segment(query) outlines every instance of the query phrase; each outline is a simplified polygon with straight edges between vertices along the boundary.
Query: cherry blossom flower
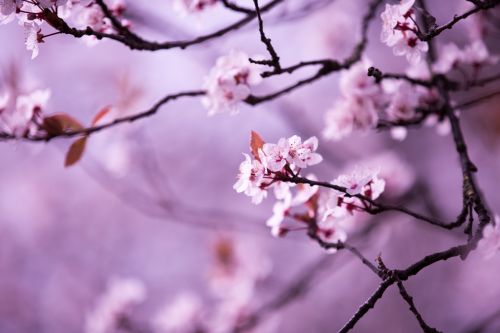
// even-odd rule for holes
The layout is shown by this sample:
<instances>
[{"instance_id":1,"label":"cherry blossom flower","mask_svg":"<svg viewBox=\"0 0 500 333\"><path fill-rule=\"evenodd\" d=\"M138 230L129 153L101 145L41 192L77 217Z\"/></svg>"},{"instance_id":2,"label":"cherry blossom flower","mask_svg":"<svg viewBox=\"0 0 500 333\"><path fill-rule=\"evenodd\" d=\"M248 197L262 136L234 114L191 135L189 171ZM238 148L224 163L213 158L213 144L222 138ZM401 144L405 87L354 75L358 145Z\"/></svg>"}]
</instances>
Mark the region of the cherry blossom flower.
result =
<instances>
[{"instance_id":1,"label":"cherry blossom flower","mask_svg":"<svg viewBox=\"0 0 500 333\"><path fill-rule=\"evenodd\" d=\"M448 118L442 118L437 115L433 114L427 117L424 122L424 125L428 127L435 127L436 131L439 135L444 136L448 135L451 131L451 125Z\"/></svg>"},{"instance_id":2,"label":"cherry blossom flower","mask_svg":"<svg viewBox=\"0 0 500 333\"><path fill-rule=\"evenodd\" d=\"M500 250L500 217L495 214L495 224L489 224L484 227L483 232L483 238L479 241L478 245L478 249L482 254L485 260L490 259Z\"/></svg>"},{"instance_id":3,"label":"cherry blossom flower","mask_svg":"<svg viewBox=\"0 0 500 333\"><path fill-rule=\"evenodd\" d=\"M250 63L249 58L245 53L233 50L228 55L220 57L206 78L203 87L208 92L202 101L205 107L209 110L208 115L213 115L220 113L228 112L233 114L238 112L238 104L250 95L251 91L250 87L259 84L262 79L260 75L260 69L257 65Z\"/></svg>"},{"instance_id":4,"label":"cherry blossom flower","mask_svg":"<svg viewBox=\"0 0 500 333\"><path fill-rule=\"evenodd\" d=\"M10 108L8 106L11 98L8 94L3 96L3 100L0 106L0 129L5 133L19 137L35 134L38 130L38 126L37 122L41 116L41 114L45 108L49 98L50 98L50 90L37 90L27 95L22 95L17 97L14 107Z\"/></svg>"},{"instance_id":5,"label":"cherry blossom flower","mask_svg":"<svg viewBox=\"0 0 500 333\"><path fill-rule=\"evenodd\" d=\"M321 155L315 152L318 146L318 141L316 137L312 137L303 142L299 136L295 135L287 139L282 137L277 144L265 143L259 153L261 161L266 168L274 172L279 172L288 164L291 169L304 168L320 163L322 159Z\"/></svg>"},{"instance_id":6,"label":"cherry blossom flower","mask_svg":"<svg viewBox=\"0 0 500 333\"><path fill-rule=\"evenodd\" d=\"M317 138L313 136L302 143L301 139L298 135L294 135L288 139L288 147L289 145L287 161L292 165L294 165L300 168L304 168L308 166L316 165L322 161L322 156L315 152L318 146L318 142Z\"/></svg>"},{"instance_id":7,"label":"cherry blossom flower","mask_svg":"<svg viewBox=\"0 0 500 333\"><path fill-rule=\"evenodd\" d=\"M373 101L369 99L357 98L350 99L343 99L337 100L333 107L326 112L325 117L325 129L322 131L324 138L337 141L349 136L354 132L363 132L374 127L378 121L378 112Z\"/></svg>"},{"instance_id":8,"label":"cherry blossom flower","mask_svg":"<svg viewBox=\"0 0 500 333\"><path fill-rule=\"evenodd\" d=\"M433 70L437 73L444 74L457 67L459 63L463 62L464 55L462 51L458 47L455 43L448 43L441 47L438 59L433 65Z\"/></svg>"},{"instance_id":9,"label":"cherry blossom flower","mask_svg":"<svg viewBox=\"0 0 500 333\"><path fill-rule=\"evenodd\" d=\"M288 190L287 195L281 198L282 200L276 202L273 208L273 215L266 221L266 225L271 228L271 234L276 237L284 236L289 230L289 228L283 226L284 219L289 215L292 208L302 205L309 201L319 190L319 186L313 186L306 184L299 184L293 188L297 189L292 197L288 184L284 182L278 182L286 185ZM306 177L311 180L318 180L312 173ZM277 196L278 199L281 199Z\"/></svg>"},{"instance_id":10,"label":"cherry blossom flower","mask_svg":"<svg viewBox=\"0 0 500 333\"><path fill-rule=\"evenodd\" d=\"M245 160L240 164L238 177L238 181L234 184L233 188L239 193L244 193L248 196L252 197L252 202L256 204L260 203L267 194L267 192L261 188L262 182L264 175L264 168L262 164L257 160L252 160L248 154L244 154Z\"/></svg>"},{"instance_id":11,"label":"cherry blossom flower","mask_svg":"<svg viewBox=\"0 0 500 333\"><path fill-rule=\"evenodd\" d=\"M338 219L329 216L325 218L318 221L317 225L317 229L316 233L319 238L325 242L332 243L342 242L346 241L347 237L347 233L342 228L340 224ZM337 250L332 248L327 251L334 254Z\"/></svg>"},{"instance_id":12,"label":"cherry blossom flower","mask_svg":"<svg viewBox=\"0 0 500 333\"><path fill-rule=\"evenodd\" d=\"M406 127L402 126L395 126L391 128L390 131L391 138L397 141L403 141L407 138L408 134L408 130Z\"/></svg>"},{"instance_id":13,"label":"cherry blossom flower","mask_svg":"<svg viewBox=\"0 0 500 333\"><path fill-rule=\"evenodd\" d=\"M334 103L333 107L326 112L325 117L326 125L322 135L327 139L338 141L348 136L354 132L363 132L375 126L378 120L378 115L379 109L384 99L384 95L382 90L375 80L367 75L368 68L371 66L371 61L365 57L361 61L353 66L348 70L342 72L340 78L340 89L342 96Z\"/></svg>"},{"instance_id":14,"label":"cherry blossom flower","mask_svg":"<svg viewBox=\"0 0 500 333\"><path fill-rule=\"evenodd\" d=\"M266 225L271 228L271 234L276 237L282 236L286 233L287 229L281 226L291 207L290 204L291 203L290 199L282 201L278 201L274 204L273 209L273 215L266 221Z\"/></svg>"},{"instance_id":15,"label":"cherry blossom flower","mask_svg":"<svg viewBox=\"0 0 500 333\"><path fill-rule=\"evenodd\" d=\"M153 325L157 333L189 333L198 331L200 329L202 318L203 306L201 301L197 295L189 292L184 292L176 297L172 303L166 305L153 319Z\"/></svg>"},{"instance_id":16,"label":"cherry blossom flower","mask_svg":"<svg viewBox=\"0 0 500 333\"><path fill-rule=\"evenodd\" d=\"M421 62L422 58L422 53L426 53L428 50L428 44L419 40L417 36L414 36L400 39L393 47L393 53L398 56L405 56L408 61L412 64ZM412 35L413 33L408 32L407 35Z\"/></svg>"},{"instance_id":17,"label":"cherry blossom flower","mask_svg":"<svg viewBox=\"0 0 500 333\"><path fill-rule=\"evenodd\" d=\"M398 56L406 56L407 60L412 64L419 63L422 57L422 53L428 52L428 44L420 40L415 33L418 28L415 23L415 16L412 7L415 1L416 0L403 0L397 5L392 5L386 4L386 7L381 17L383 23L381 35L381 41L390 47L393 47L393 53Z\"/></svg>"},{"instance_id":18,"label":"cherry blossom flower","mask_svg":"<svg viewBox=\"0 0 500 333\"><path fill-rule=\"evenodd\" d=\"M477 68L486 65L492 65L498 63L498 56L491 56L486 46L482 40L476 40L466 47L463 51L463 60L464 62L473 66Z\"/></svg>"},{"instance_id":19,"label":"cherry blossom flower","mask_svg":"<svg viewBox=\"0 0 500 333\"><path fill-rule=\"evenodd\" d=\"M254 293L257 282L267 277L271 271L272 265L265 253L252 243L245 239L236 239L228 235L218 236L213 245L214 255L214 261L209 276L209 282L214 295L221 299L231 299L246 302L251 298Z\"/></svg>"},{"instance_id":20,"label":"cherry blossom flower","mask_svg":"<svg viewBox=\"0 0 500 333\"><path fill-rule=\"evenodd\" d=\"M259 152L260 158L264 166L268 169L275 172L281 171L287 162L287 158L289 155L289 150L290 148L289 143L286 138L281 138L277 144L265 143L262 148Z\"/></svg>"},{"instance_id":21,"label":"cherry blossom flower","mask_svg":"<svg viewBox=\"0 0 500 333\"><path fill-rule=\"evenodd\" d=\"M292 197L290 190L294 185L283 181L278 178L287 175L291 176L305 167L319 163L322 161L321 155L315 152L318 146L318 142L316 137L312 137L303 142L301 138L295 135L289 138L281 138L277 144L265 143L258 151L258 159L253 160L248 154L244 154L245 159L240 165L238 179L233 188L239 193L243 193L251 197L253 203L258 204L267 196L267 190L273 187L275 196L279 200L285 200L291 203Z\"/></svg>"},{"instance_id":22,"label":"cherry blossom flower","mask_svg":"<svg viewBox=\"0 0 500 333\"><path fill-rule=\"evenodd\" d=\"M361 194L373 200L378 198L383 193L385 186L385 180L378 178L379 171L375 169L357 167L349 174L344 174L337 177L332 183L345 188L347 193L351 196Z\"/></svg>"},{"instance_id":23,"label":"cherry blossom flower","mask_svg":"<svg viewBox=\"0 0 500 333\"><path fill-rule=\"evenodd\" d=\"M146 297L146 291L144 286L141 281L130 278L114 278L109 283L107 290L98 300L94 310L87 315L85 333L105 333L115 330L117 322L120 318L129 314L130 308L144 301Z\"/></svg>"},{"instance_id":24,"label":"cherry blossom flower","mask_svg":"<svg viewBox=\"0 0 500 333\"><path fill-rule=\"evenodd\" d=\"M39 43L43 43L43 35L41 34L41 30L39 26L35 23L26 23L24 24L26 39L25 37L25 42L27 50L32 52L32 54L31 59L35 59L38 56L39 52Z\"/></svg>"},{"instance_id":25,"label":"cherry blossom flower","mask_svg":"<svg viewBox=\"0 0 500 333\"><path fill-rule=\"evenodd\" d=\"M363 57L360 61L347 70L342 72L339 81L339 85L342 96L348 98L352 98L356 97L361 98L370 98L376 101L380 99L381 95L381 88L371 76L370 78L367 74L368 69L372 66L372 62L367 57Z\"/></svg>"},{"instance_id":26,"label":"cherry blossom flower","mask_svg":"<svg viewBox=\"0 0 500 333\"><path fill-rule=\"evenodd\" d=\"M386 151L370 157L358 162L359 165L374 169L382 165L383 166L377 176L385 181L384 193L392 197L398 197L408 192L415 183L416 179L416 175L410 165L403 160L399 155L391 151Z\"/></svg>"},{"instance_id":27,"label":"cherry blossom flower","mask_svg":"<svg viewBox=\"0 0 500 333\"><path fill-rule=\"evenodd\" d=\"M391 93L388 93L388 97L390 98L390 102L386 110L387 115L389 119L393 121L404 120L409 120L415 117L415 110L419 104L419 97L416 91L415 87L406 82L397 82L391 89Z\"/></svg>"}]
</instances>

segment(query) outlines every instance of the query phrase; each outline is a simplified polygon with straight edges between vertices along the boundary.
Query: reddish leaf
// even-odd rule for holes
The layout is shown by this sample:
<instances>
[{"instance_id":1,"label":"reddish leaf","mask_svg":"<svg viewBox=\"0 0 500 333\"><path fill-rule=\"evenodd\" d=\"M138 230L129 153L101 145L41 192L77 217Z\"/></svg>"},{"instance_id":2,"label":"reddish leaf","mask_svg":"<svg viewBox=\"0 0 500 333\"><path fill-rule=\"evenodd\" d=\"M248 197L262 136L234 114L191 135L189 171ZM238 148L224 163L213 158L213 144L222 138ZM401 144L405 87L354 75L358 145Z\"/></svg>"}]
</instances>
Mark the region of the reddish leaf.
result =
<instances>
[{"instance_id":1,"label":"reddish leaf","mask_svg":"<svg viewBox=\"0 0 500 333\"><path fill-rule=\"evenodd\" d=\"M61 134L68 131L76 131L84 129L84 127L81 123L71 116L67 114L61 113L59 114L55 114L44 118L43 124L43 128L51 135L56 135Z\"/></svg>"},{"instance_id":2,"label":"reddish leaf","mask_svg":"<svg viewBox=\"0 0 500 333\"><path fill-rule=\"evenodd\" d=\"M94 126L103 118L112 110L112 108L111 106L107 106L103 108L94 116L94 117L91 123L92 126Z\"/></svg>"},{"instance_id":3,"label":"reddish leaf","mask_svg":"<svg viewBox=\"0 0 500 333\"><path fill-rule=\"evenodd\" d=\"M261 149L265 142L264 141L260 136L259 134L254 131L251 132L251 137L250 146L251 152L254 158L260 161L259 155L258 154L258 150Z\"/></svg>"},{"instance_id":4,"label":"reddish leaf","mask_svg":"<svg viewBox=\"0 0 500 333\"><path fill-rule=\"evenodd\" d=\"M84 152L86 144L87 138L86 136L81 138L80 138L74 142L73 143L70 147L66 155L65 163L65 167L68 167L73 165L78 162L81 158Z\"/></svg>"}]
</instances>

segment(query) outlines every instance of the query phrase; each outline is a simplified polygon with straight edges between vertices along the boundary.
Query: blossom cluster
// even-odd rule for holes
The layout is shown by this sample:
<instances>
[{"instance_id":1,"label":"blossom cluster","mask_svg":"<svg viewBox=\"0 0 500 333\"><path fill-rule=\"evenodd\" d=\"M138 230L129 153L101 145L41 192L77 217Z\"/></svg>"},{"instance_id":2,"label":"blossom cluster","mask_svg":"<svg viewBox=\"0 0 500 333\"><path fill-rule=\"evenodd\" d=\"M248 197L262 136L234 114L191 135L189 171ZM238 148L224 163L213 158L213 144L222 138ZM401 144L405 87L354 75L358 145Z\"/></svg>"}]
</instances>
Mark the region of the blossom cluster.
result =
<instances>
[{"instance_id":1,"label":"blossom cluster","mask_svg":"<svg viewBox=\"0 0 500 333\"><path fill-rule=\"evenodd\" d=\"M393 54L400 56L406 56L407 60L412 64L419 63L422 58L422 54L428 51L428 44L420 40L418 36L419 29L416 23L416 19L413 7L415 0L401 0L400 4L394 5L386 4L384 12L380 15L383 22L381 36L381 41L390 47L393 47Z\"/></svg>"},{"instance_id":2,"label":"blossom cluster","mask_svg":"<svg viewBox=\"0 0 500 333\"><path fill-rule=\"evenodd\" d=\"M259 283L268 277L272 269L272 264L268 257L263 251L257 250L255 244L243 238L236 238L228 234L220 235L212 242L211 251L213 258L208 274L206 274L210 303L206 302L199 294L192 291L181 291L173 298L159 307L155 314L147 319L147 324L156 332L163 333L177 333L200 332L220 333L228 332L241 325L255 305L254 301ZM127 277L114 277L109 280L106 290L99 296L86 316L84 333L103 333L116 332L139 327L136 315L139 311L138 307L147 300L147 293L146 286L140 279Z\"/></svg>"},{"instance_id":3,"label":"blossom cluster","mask_svg":"<svg viewBox=\"0 0 500 333\"><path fill-rule=\"evenodd\" d=\"M477 75L479 70L485 66L489 65L493 65L497 63L499 58L495 55L491 55L483 40L476 40L461 49L454 43L451 42L446 44L441 47L438 60L433 65L433 70L437 73L445 74L454 69L460 68L465 70L464 65L471 66L475 73L473 74Z\"/></svg>"},{"instance_id":4,"label":"blossom cluster","mask_svg":"<svg viewBox=\"0 0 500 333\"><path fill-rule=\"evenodd\" d=\"M234 185L234 189L239 193L243 193L251 197L254 204L259 204L267 195L267 191L272 187L277 198L281 199L289 196L289 184L283 181L279 181L279 176L293 174L308 166L319 164L322 160L322 156L315 152L318 146L318 141L316 137L312 137L304 141L298 136L295 135L289 138L281 138L277 144L265 143L257 149L257 153L253 155L256 159L252 159L248 154L244 154L245 160L240 164L239 171L238 180Z\"/></svg>"},{"instance_id":5,"label":"blossom cluster","mask_svg":"<svg viewBox=\"0 0 500 333\"><path fill-rule=\"evenodd\" d=\"M303 168L320 163L322 159L321 155L315 152L318 144L317 139L313 137L303 142L297 135L280 139L277 144L271 144L255 139L255 132L251 143L254 159L245 153L245 161L241 163L238 176L238 180L234 186L235 191L251 196L254 203L260 203L267 194L268 189L273 188L277 201L274 206L272 215L266 223L274 236L283 236L295 228L284 225L286 217L301 223L300 229L313 230L317 236L326 241L331 242L344 241L355 215L366 210L366 200L376 200L384 191L386 182L378 176L379 169L355 167L354 171L339 176L330 183L333 188L322 192L315 183L316 179L315 175L308 175L307 180L312 183L302 182L294 182ZM305 208L305 212L301 211L300 207ZM256 141L261 143L256 145Z\"/></svg>"},{"instance_id":6,"label":"blossom cluster","mask_svg":"<svg viewBox=\"0 0 500 333\"><path fill-rule=\"evenodd\" d=\"M46 89L39 89L27 94L15 95L13 93L7 92L0 95L0 133L6 134L11 136L20 137L36 134L39 130L43 120L42 115L45 109L50 96L50 91Z\"/></svg>"},{"instance_id":7,"label":"blossom cluster","mask_svg":"<svg viewBox=\"0 0 500 333\"><path fill-rule=\"evenodd\" d=\"M362 60L340 74L340 96L325 114L325 127L323 134L325 138L337 141L345 138L356 132L362 133L376 127L381 119L392 123L391 134L396 140L403 140L407 134L407 128L403 126L406 121L410 121L423 116L425 126L435 126L439 135L447 135L450 130L449 122L446 117L435 113L441 103L438 91L433 87L428 87L412 84L405 80L385 79L381 84L367 74L372 64L365 56ZM477 40L460 50L453 42L443 46L438 59L432 66L432 70L436 73L445 74L454 69L460 69L461 73L465 75L467 67L473 70L471 82L476 79L479 72L483 67L497 63L498 57L490 54L483 41ZM423 80L430 80L432 75L428 67L423 62L408 67L406 74L409 78Z\"/></svg>"},{"instance_id":8,"label":"blossom cluster","mask_svg":"<svg viewBox=\"0 0 500 333\"><path fill-rule=\"evenodd\" d=\"M32 59L36 58L39 53L39 44L44 42L45 38L58 32L46 34L42 33L42 27L46 21L51 27L59 27L64 26L70 21L78 28L90 28L97 32L108 33L114 32L113 26L108 18L106 18L100 7L92 0L35 0L31 1L15 0L2 0L0 3L0 25L5 24L17 19L18 24L24 27L25 33L25 43L27 50L31 51ZM119 19L125 10L125 5L123 0L109 0L109 8L112 14ZM92 36L84 36L83 38L89 45L93 45L98 40ZM121 20L124 26L130 25L126 20Z\"/></svg>"},{"instance_id":9,"label":"blossom cluster","mask_svg":"<svg viewBox=\"0 0 500 333\"><path fill-rule=\"evenodd\" d=\"M249 57L243 52L233 50L228 54L217 59L216 64L211 70L205 79L203 87L206 91L206 95L202 101L204 105L208 110L208 115L214 115L220 113L228 112L233 114L238 112L238 104L249 96L251 92L251 86L255 86L262 81L259 66L254 64L249 61Z\"/></svg>"},{"instance_id":10,"label":"blossom cluster","mask_svg":"<svg viewBox=\"0 0 500 333\"><path fill-rule=\"evenodd\" d=\"M417 116L417 110L430 110L439 103L439 95L435 89L420 86L416 87L405 81L397 80L386 80L381 84L377 83L374 79L368 76L368 71L371 66L371 61L365 57L359 62L347 70L342 72L340 78L340 89L341 95L325 115L325 127L323 134L325 138L337 141L348 137L354 133L364 133L376 127L380 120L384 119L396 124L413 119ZM439 127L437 132L444 135L448 133L449 125L445 118L437 118L428 114L426 124ZM411 67L408 71L409 76L421 79L428 79L430 75L427 69L421 65ZM403 126L394 126L390 132L395 139L401 140L406 137L407 129Z\"/></svg>"},{"instance_id":11,"label":"blossom cluster","mask_svg":"<svg viewBox=\"0 0 500 333\"><path fill-rule=\"evenodd\" d=\"M336 101L331 109L325 115L326 128L323 132L324 138L335 140L339 140L350 135L353 132L360 132L374 127L377 123L379 117L378 114L384 100L383 92L381 88L372 78L367 75L368 68L371 67L371 61L365 57L359 62L354 65L348 70L341 73L340 80L340 88L341 96Z\"/></svg>"},{"instance_id":12,"label":"blossom cluster","mask_svg":"<svg viewBox=\"0 0 500 333\"><path fill-rule=\"evenodd\" d=\"M482 234L482 238L478 244L478 249L483 256L483 258L487 260L492 258L496 254L500 251L500 217L495 214L494 224L489 224L484 227Z\"/></svg>"}]
</instances>

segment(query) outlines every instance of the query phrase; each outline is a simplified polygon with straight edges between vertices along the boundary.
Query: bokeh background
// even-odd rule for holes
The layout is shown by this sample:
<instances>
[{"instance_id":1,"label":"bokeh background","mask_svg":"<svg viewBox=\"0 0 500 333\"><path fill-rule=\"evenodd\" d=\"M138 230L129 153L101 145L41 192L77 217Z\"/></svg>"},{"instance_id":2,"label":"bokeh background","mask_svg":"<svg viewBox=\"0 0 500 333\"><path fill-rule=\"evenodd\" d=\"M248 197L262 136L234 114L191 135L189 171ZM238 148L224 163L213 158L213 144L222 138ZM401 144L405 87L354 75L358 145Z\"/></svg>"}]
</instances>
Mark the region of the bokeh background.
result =
<instances>
[{"instance_id":1,"label":"bokeh background","mask_svg":"<svg viewBox=\"0 0 500 333\"><path fill-rule=\"evenodd\" d=\"M147 292L144 301L131 309L131 317L148 327L152 317L182 291L194 293L210 308L209 273L214 263L214 242L221 237L231 237L236 242L245 242L249 256L259 253L271 266L269 273L257 283L251 304L256 308L274 298L305 273L315 274L306 293L283 308L269 313L255 332L328 332L337 331L379 284L377 278L348 253L327 254L298 231L282 239L272 238L264 222L272 213L272 199L256 207L232 189L242 152L247 152L250 130L258 131L270 143L284 136L320 137L319 151L326 160L312 170L321 180L333 180L347 165L389 151L398 155L413 171L417 179L409 194L395 201L451 221L461 208L461 175L451 136L440 136L431 128L412 130L404 142L393 141L387 132L375 132L334 143L321 139L324 114L338 96L337 73L284 97L256 107L242 106L240 114L208 117L198 97L167 104L156 116L93 135L81 163L66 170L63 166L64 154L71 142L64 139L48 143L4 142L0 144L0 332L85 332L87 319L113 278L132 278L142 282ZM40 56L32 62L24 48L22 27L12 24L0 27L0 63L3 81L15 76L26 90L44 86L52 90L49 112L67 112L87 124L104 105L115 105L124 116L147 108L165 94L199 88L216 58L234 48L250 54L265 54L255 23L217 40L182 50L136 52L109 40L91 48L68 36L54 36L41 46ZM493 318L484 332L500 332L500 282L500 255L487 262L474 252L465 262L455 259L434 265L406 283L428 323L447 332L467 332L486 319ZM291 15L304 1L288 1L265 16L266 30L285 64L325 57L345 57L359 37L359 22L365 10L366 0L333 0L306 15ZM377 226L367 235L352 240L370 259L381 253L388 267L401 268L428 254L460 242L465 236L459 232L446 232L398 214L383 214L362 223ZM138 32L156 39L186 38L208 32L240 17L219 7L195 17L178 17L169 0L129 1L126 14ZM478 179L493 211L500 205L498 186L500 172L498 100L492 99L460 114L471 154L479 169ZM420 332L418 324L394 287L363 319L352 332ZM380 19L372 22L367 53L378 68L393 72L404 71L407 63L379 41ZM465 1L432 1L431 10L441 24L463 9ZM307 70L265 81L255 92L269 92L308 74ZM464 45L469 41L467 23L463 22L438 39ZM452 96L458 102L494 89L495 85ZM497 32L493 32L486 42L493 53L500 51Z\"/></svg>"}]
</instances>

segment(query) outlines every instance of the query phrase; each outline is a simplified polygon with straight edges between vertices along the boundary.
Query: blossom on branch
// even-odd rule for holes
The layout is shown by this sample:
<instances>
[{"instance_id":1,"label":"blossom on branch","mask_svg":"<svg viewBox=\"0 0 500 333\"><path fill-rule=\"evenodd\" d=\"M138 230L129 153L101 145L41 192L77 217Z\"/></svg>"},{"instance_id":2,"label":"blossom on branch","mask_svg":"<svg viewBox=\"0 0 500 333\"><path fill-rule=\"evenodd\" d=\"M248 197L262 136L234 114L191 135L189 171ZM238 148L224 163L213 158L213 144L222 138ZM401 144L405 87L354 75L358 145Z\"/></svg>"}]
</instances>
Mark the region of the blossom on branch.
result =
<instances>
[{"instance_id":1,"label":"blossom on branch","mask_svg":"<svg viewBox=\"0 0 500 333\"><path fill-rule=\"evenodd\" d=\"M9 135L17 137L23 137L27 135L32 135L36 134L40 127L42 115L50 97L50 90L36 90L29 94L16 96L15 98L6 92L1 98L0 96L0 131Z\"/></svg>"},{"instance_id":2,"label":"blossom on branch","mask_svg":"<svg viewBox=\"0 0 500 333\"><path fill-rule=\"evenodd\" d=\"M371 66L371 61L364 57L361 61L354 65L348 70L342 72L340 78L340 85L341 97L334 103L333 107L326 112L325 117L326 126L323 132L325 138L337 141L342 139L354 132L363 132L375 126L378 120L379 109L384 97L382 90L375 80L367 75L368 68Z\"/></svg>"},{"instance_id":3,"label":"blossom on branch","mask_svg":"<svg viewBox=\"0 0 500 333\"><path fill-rule=\"evenodd\" d=\"M206 91L206 95L202 101L204 105L208 110L208 115L211 116L220 113L228 112L234 114L238 112L238 107L239 103L247 98L251 92L251 86L255 86L262 81L259 66L250 62L248 57L245 53L233 50L227 55L217 59L216 64L205 79L203 87Z\"/></svg>"},{"instance_id":4,"label":"blossom on branch","mask_svg":"<svg viewBox=\"0 0 500 333\"><path fill-rule=\"evenodd\" d=\"M360 194L374 200L378 198L383 193L385 186L385 180L378 178L379 171L375 169L357 167L349 174L343 174L337 177L332 183L345 188L347 193L351 196L354 196Z\"/></svg>"},{"instance_id":5,"label":"blossom on branch","mask_svg":"<svg viewBox=\"0 0 500 333\"><path fill-rule=\"evenodd\" d=\"M380 40L388 46L393 48L393 53L398 56L406 56L407 60L412 64L420 63L422 57L422 53L428 52L428 44L421 41L418 37L419 28L416 23L416 19L413 8L415 0L402 0L400 4L394 5L386 4L385 11L380 15L383 23Z\"/></svg>"}]
</instances>

